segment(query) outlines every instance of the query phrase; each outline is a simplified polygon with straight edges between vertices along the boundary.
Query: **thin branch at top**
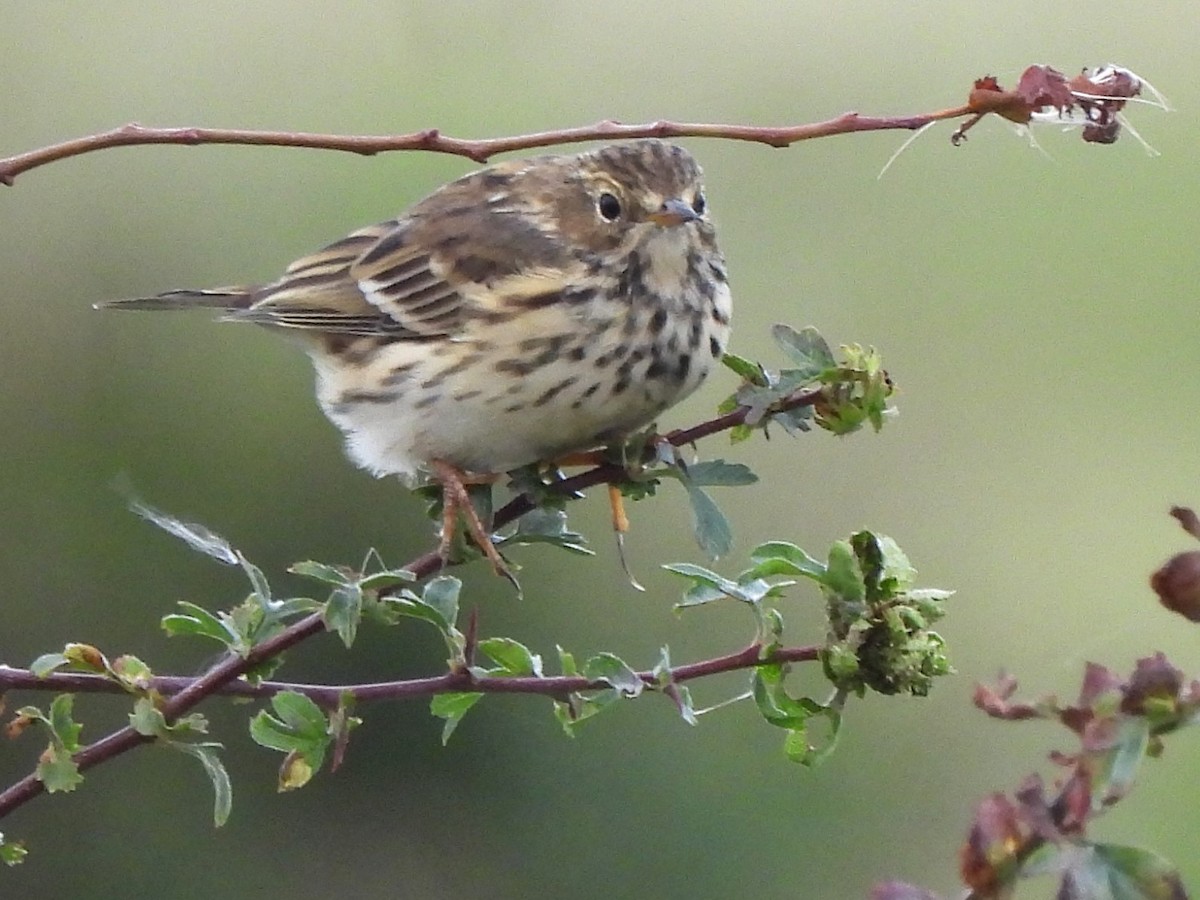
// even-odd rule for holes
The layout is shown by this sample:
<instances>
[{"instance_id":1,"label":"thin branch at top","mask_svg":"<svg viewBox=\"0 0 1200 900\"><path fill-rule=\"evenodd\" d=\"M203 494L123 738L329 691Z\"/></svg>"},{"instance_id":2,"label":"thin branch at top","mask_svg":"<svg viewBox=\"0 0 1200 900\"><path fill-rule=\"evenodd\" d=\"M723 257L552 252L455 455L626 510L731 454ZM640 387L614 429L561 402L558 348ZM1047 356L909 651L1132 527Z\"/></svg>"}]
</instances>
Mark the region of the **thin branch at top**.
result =
<instances>
[{"instance_id":1,"label":"thin branch at top","mask_svg":"<svg viewBox=\"0 0 1200 900\"><path fill-rule=\"evenodd\" d=\"M966 106L906 117L868 117L849 112L823 122L779 127L710 123L682 123L664 120L641 124L626 124L607 119L590 125L489 139L463 139L445 135L435 128L398 135L340 135L303 132L185 127L152 127L134 123L0 159L0 184L12 185L19 174L57 161L113 147L156 144L196 145L217 144L293 147L342 151L368 156L383 152L419 150L461 156L482 163L501 153L599 139L706 137L753 142L781 148L803 140L853 132L897 129L916 130L934 121L970 115L973 110Z\"/></svg>"}]
</instances>

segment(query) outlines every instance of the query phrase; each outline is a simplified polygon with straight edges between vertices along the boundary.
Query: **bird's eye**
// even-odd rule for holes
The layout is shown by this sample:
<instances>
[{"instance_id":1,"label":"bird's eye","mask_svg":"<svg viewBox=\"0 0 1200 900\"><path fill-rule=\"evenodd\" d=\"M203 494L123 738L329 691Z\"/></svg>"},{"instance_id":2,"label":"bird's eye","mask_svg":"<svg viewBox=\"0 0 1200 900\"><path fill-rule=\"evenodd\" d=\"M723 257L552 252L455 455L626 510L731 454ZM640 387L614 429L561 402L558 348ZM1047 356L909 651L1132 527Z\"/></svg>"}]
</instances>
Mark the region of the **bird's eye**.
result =
<instances>
[{"instance_id":1,"label":"bird's eye","mask_svg":"<svg viewBox=\"0 0 1200 900\"><path fill-rule=\"evenodd\" d=\"M706 208L706 199L704 194L702 191L698 191L695 196L692 203L692 208L697 215L703 215Z\"/></svg>"},{"instance_id":2,"label":"bird's eye","mask_svg":"<svg viewBox=\"0 0 1200 900\"><path fill-rule=\"evenodd\" d=\"M604 192L597 199L597 209L600 215L605 219L609 221L615 221L621 214L621 204L617 197L610 193Z\"/></svg>"}]
</instances>

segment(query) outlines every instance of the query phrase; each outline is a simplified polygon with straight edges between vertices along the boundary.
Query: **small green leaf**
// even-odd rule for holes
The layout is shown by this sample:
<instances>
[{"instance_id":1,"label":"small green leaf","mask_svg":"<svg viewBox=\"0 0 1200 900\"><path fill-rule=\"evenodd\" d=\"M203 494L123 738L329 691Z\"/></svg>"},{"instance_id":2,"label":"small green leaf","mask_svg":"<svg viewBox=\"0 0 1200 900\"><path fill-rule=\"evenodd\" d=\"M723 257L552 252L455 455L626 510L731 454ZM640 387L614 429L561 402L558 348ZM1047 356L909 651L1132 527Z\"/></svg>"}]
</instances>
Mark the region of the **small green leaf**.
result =
<instances>
[{"instance_id":1,"label":"small green leaf","mask_svg":"<svg viewBox=\"0 0 1200 900\"><path fill-rule=\"evenodd\" d=\"M3 833L0 831L0 861L6 865L11 867L19 864L23 862L28 852L22 841L15 841L12 842L5 840Z\"/></svg>"},{"instance_id":2,"label":"small green leaf","mask_svg":"<svg viewBox=\"0 0 1200 900\"><path fill-rule=\"evenodd\" d=\"M271 601L271 593L269 584L264 574L260 568L247 560L244 556L238 553L238 560L250 583L253 594L262 604L269 605Z\"/></svg>"},{"instance_id":3,"label":"small green leaf","mask_svg":"<svg viewBox=\"0 0 1200 900\"><path fill-rule=\"evenodd\" d=\"M556 650L559 656L560 670L563 675L570 677L578 676L579 672L574 655L560 646L556 644Z\"/></svg>"},{"instance_id":4,"label":"small green leaf","mask_svg":"<svg viewBox=\"0 0 1200 900\"><path fill-rule=\"evenodd\" d=\"M440 576L429 580L422 591L421 599L422 603L439 614L446 628L455 626L459 610L459 596L462 584L460 580L451 576Z\"/></svg>"},{"instance_id":5,"label":"small green leaf","mask_svg":"<svg viewBox=\"0 0 1200 900\"><path fill-rule=\"evenodd\" d=\"M289 572L333 586L343 586L354 582L342 568L324 563L310 560L293 563L288 569Z\"/></svg>"},{"instance_id":6,"label":"small green leaf","mask_svg":"<svg viewBox=\"0 0 1200 900\"><path fill-rule=\"evenodd\" d=\"M140 659L130 654L126 654L116 658L112 664L112 674L125 688L141 691L148 690L153 676L152 670Z\"/></svg>"},{"instance_id":7,"label":"small green leaf","mask_svg":"<svg viewBox=\"0 0 1200 900\"><path fill-rule=\"evenodd\" d=\"M442 744L446 745L464 716L484 695L477 692L455 692L434 695L431 700L430 708L432 714L445 720L442 735Z\"/></svg>"},{"instance_id":8,"label":"small green leaf","mask_svg":"<svg viewBox=\"0 0 1200 900\"><path fill-rule=\"evenodd\" d=\"M222 744L210 742L202 743L172 742L170 746L186 754L194 757L200 761L214 789L214 825L219 828L226 823L231 812L232 800L232 787L230 778L218 754Z\"/></svg>"},{"instance_id":9,"label":"small green leaf","mask_svg":"<svg viewBox=\"0 0 1200 900\"><path fill-rule=\"evenodd\" d=\"M250 735L259 745L284 752L287 757L282 764L278 783L280 791L295 789L305 784L322 765L328 748L336 738L336 731L320 707L305 695L291 691L283 691L271 697L271 705L275 715L261 709L250 721Z\"/></svg>"},{"instance_id":10,"label":"small green leaf","mask_svg":"<svg viewBox=\"0 0 1200 900\"><path fill-rule=\"evenodd\" d=\"M767 380L766 372L761 364L732 353L726 352L721 359L721 363L737 375L755 384L765 384Z\"/></svg>"},{"instance_id":11,"label":"small green leaf","mask_svg":"<svg viewBox=\"0 0 1200 900\"><path fill-rule=\"evenodd\" d=\"M682 601L676 605L677 609L706 604L725 597L736 596L739 591L737 583L701 566L688 563L674 563L661 566L666 570L692 580L692 586L684 593Z\"/></svg>"},{"instance_id":12,"label":"small green leaf","mask_svg":"<svg viewBox=\"0 0 1200 900\"><path fill-rule=\"evenodd\" d=\"M488 670L485 674L493 676L498 675L520 677L534 675L541 677L542 673L542 661L540 656L532 653L525 645L513 639L504 637L498 637L480 640L477 647L497 664L499 669Z\"/></svg>"},{"instance_id":13,"label":"small green leaf","mask_svg":"<svg viewBox=\"0 0 1200 900\"><path fill-rule=\"evenodd\" d=\"M734 426L730 430L730 440L731 444L737 444L749 439L753 434L754 430L752 426L742 423Z\"/></svg>"},{"instance_id":14,"label":"small green leaf","mask_svg":"<svg viewBox=\"0 0 1200 900\"><path fill-rule=\"evenodd\" d=\"M355 639L362 612L363 594L360 586L356 583L348 583L333 589L327 602L322 617L326 628L337 633L347 648L351 647Z\"/></svg>"},{"instance_id":15,"label":"small green leaf","mask_svg":"<svg viewBox=\"0 0 1200 900\"><path fill-rule=\"evenodd\" d=\"M36 658L30 665L30 672L38 678L44 678L51 674L59 668L69 665L70 661L64 653L47 653Z\"/></svg>"},{"instance_id":16,"label":"small green leaf","mask_svg":"<svg viewBox=\"0 0 1200 900\"><path fill-rule=\"evenodd\" d=\"M1177 870L1169 861L1148 849L1109 844L1094 844L1080 849L1065 872L1059 897L1102 898L1109 900L1172 900L1188 896Z\"/></svg>"},{"instance_id":17,"label":"small green leaf","mask_svg":"<svg viewBox=\"0 0 1200 900\"><path fill-rule=\"evenodd\" d=\"M606 689L589 694L576 693L571 695L567 701L554 701L554 714L568 736L575 737L575 731L580 724L611 707L624 696L618 689Z\"/></svg>"},{"instance_id":18,"label":"small green leaf","mask_svg":"<svg viewBox=\"0 0 1200 900\"><path fill-rule=\"evenodd\" d=\"M518 521L516 531L504 538L501 543L530 544L540 543L549 544L582 555L594 555L593 551L586 547L586 540L582 534L568 530L566 513L564 509L552 507L538 507L523 515Z\"/></svg>"},{"instance_id":19,"label":"small green leaf","mask_svg":"<svg viewBox=\"0 0 1200 900\"><path fill-rule=\"evenodd\" d=\"M798 331L784 324L772 325L771 333L776 342L796 365L797 369L807 377L812 378L836 364L835 358L828 344L816 329L810 326Z\"/></svg>"},{"instance_id":20,"label":"small green leaf","mask_svg":"<svg viewBox=\"0 0 1200 900\"><path fill-rule=\"evenodd\" d=\"M271 697L271 705L275 716L262 709L250 722L251 737L262 746L286 752L296 750L312 756L322 754L329 738L329 721L318 705L305 695L292 691L281 691ZM319 768L319 759L315 762Z\"/></svg>"},{"instance_id":21,"label":"small green leaf","mask_svg":"<svg viewBox=\"0 0 1200 900\"><path fill-rule=\"evenodd\" d=\"M163 738L169 736L169 728L162 713L149 698L143 697L135 701L134 710L129 717L130 725L137 733L147 737Z\"/></svg>"},{"instance_id":22,"label":"small green leaf","mask_svg":"<svg viewBox=\"0 0 1200 900\"><path fill-rule=\"evenodd\" d=\"M751 551L751 560L756 565L746 574L755 577L765 577L775 575L799 575L820 581L826 576L826 566L806 553L803 549L794 544L781 541L770 541L759 545Z\"/></svg>"},{"instance_id":23,"label":"small green leaf","mask_svg":"<svg viewBox=\"0 0 1200 900\"><path fill-rule=\"evenodd\" d=\"M229 629L219 618L198 605L185 601L179 601L178 606L185 612L176 614L168 614L162 618L161 625L169 636L186 635L196 635L210 638L232 648L237 642L238 636Z\"/></svg>"},{"instance_id":24,"label":"small green leaf","mask_svg":"<svg viewBox=\"0 0 1200 900\"><path fill-rule=\"evenodd\" d=\"M826 569L822 584L828 595L843 602L858 603L865 602L866 592L863 573L849 541L837 541L831 546L827 560Z\"/></svg>"},{"instance_id":25,"label":"small green leaf","mask_svg":"<svg viewBox=\"0 0 1200 900\"><path fill-rule=\"evenodd\" d=\"M715 560L728 554L732 547L733 536L728 520L708 494L695 485L687 483L687 489L692 511L694 535L702 551L711 559Z\"/></svg>"},{"instance_id":26,"label":"small green leaf","mask_svg":"<svg viewBox=\"0 0 1200 900\"><path fill-rule=\"evenodd\" d=\"M699 724L689 688L685 685L672 684L668 689L669 695L674 702L681 717L688 724L694 726Z\"/></svg>"},{"instance_id":27,"label":"small green leaf","mask_svg":"<svg viewBox=\"0 0 1200 900\"><path fill-rule=\"evenodd\" d=\"M1150 722L1143 716L1122 716L1112 745L1095 768L1093 787L1094 804L1097 809L1104 808L1127 794L1133 783L1150 745Z\"/></svg>"},{"instance_id":28,"label":"small green leaf","mask_svg":"<svg viewBox=\"0 0 1200 900\"><path fill-rule=\"evenodd\" d=\"M633 668L612 653L602 653L588 658L582 674L591 681L602 681L607 683L626 697L636 697L644 690L645 684Z\"/></svg>"},{"instance_id":29,"label":"small green leaf","mask_svg":"<svg viewBox=\"0 0 1200 900\"><path fill-rule=\"evenodd\" d=\"M398 586L405 583L412 583L416 579L412 573L404 569L397 570L387 570L374 573L363 577L359 583L364 591L377 591Z\"/></svg>"},{"instance_id":30,"label":"small green leaf","mask_svg":"<svg viewBox=\"0 0 1200 900\"><path fill-rule=\"evenodd\" d=\"M82 724L76 723L72 718L74 696L70 694L56 695L51 704L47 721L56 739L69 752L73 753L81 747L79 737L82 731Z\"/></svg>"},{"instance_id":31,"label":"small green leaf","mask_svg":"<svg viewBox=\"0 0 1200 900\"><path fill-rule=\"evenodd\" d=\"M321 708L309 696L293 691L281 691L271 698L272 707L280 720L297 734L306 736L312 739L322 738L327 734L328 720Z\"/></svg>"},{"instance_id":32,"label":"small green leaf","mask_svg":"<svg viewBox=\"0 0 1200 900\"><path fill-rule=\"evenodd\" d=\"M48 793L72 792L83 780L76 763L69 752L60 744L52 741L40 757L35 772L36 776L43 784Z\"/></svg>"},{"instance_id":33,"label":"small green leaf","mask_svg":"<svg viewBox=\"0 0 1200 900\"><path fill-rule=\"evenodd\" d=\"M691 463L686 470L686 480L695 485L704 486L744 486L758 482L758 476L751 471L748 466L738 463L728 463L720 459Z\"/></svg>"},{"instance_id":34,"label":"small green leaf","mask_svg":"<svg viewBox=\"0 0 1200 900\"><path fill-rule=\"evenodd\" d=\"M91 645L77 642L72 642L65 645L63 653L70 665L74 668L98 674L107 674L109 666L106 658L97 648Z\"/></svg>"}]
</instances>

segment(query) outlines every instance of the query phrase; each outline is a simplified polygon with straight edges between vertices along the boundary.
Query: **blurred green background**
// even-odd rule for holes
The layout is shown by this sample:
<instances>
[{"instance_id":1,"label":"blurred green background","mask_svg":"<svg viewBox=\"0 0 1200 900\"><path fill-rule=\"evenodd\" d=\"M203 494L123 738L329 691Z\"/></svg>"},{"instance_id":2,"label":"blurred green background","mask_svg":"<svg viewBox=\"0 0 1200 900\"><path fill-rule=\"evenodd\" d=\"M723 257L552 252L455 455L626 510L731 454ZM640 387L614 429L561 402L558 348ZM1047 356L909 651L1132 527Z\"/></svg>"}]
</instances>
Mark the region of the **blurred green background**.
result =
<instances>
[{"instance_id":1,"label":"blurred green background","mask_svg":"<svg viewBox=\"0 0 1200 900\"><path fill-rule=\"evenodd\" d=\"M959 591L943 629L959 672L926 699L855 702L838 753L815 773L785 762L779 736L742 703L686 727L659 698L624 705L567 740L537 698L491 698L470 715L445 750L423 702L367 707L344 769L291 796L274 794L276 756L250 745L243 708L207 705L236 784L233 821L213 831L208 784L192 760L147 748L96 770L77 794L38 799L2 824L35 854L22 869L3 873L3 895L183 897L753 897L858 898L881 877L903 877L952 893L957 849L977 798L1012 786L1068 740L1051 726L994 724L970 708L971 685L1007 666L1031 693L1073 694L1085 659L1125 668L1156 648L1194 671L1198 634L1156 606L1145 579L1161 560L1188 542L1165 512L1171 503L1198 503L1197 90L1195 4L974 3L903 3L118 3L7 4L0 62L0 156L128 122L393 134L431 126L462 137L504 135L615 118L787 124L823 119L847 109L904 115L961 103L974 77L991 72L1010 85L1028 63L1049 62L1068 72L1113 60L1151 79L1181 111L1129 111L1161 157L1151 159L1128 134L1110 148L1042 127L1043 156L998 122L984 122L958 150L935 128L875 180L904 133L843 136L785 149L695 139L736 290L735 351L778 360L767 330L777 320L880 348L899 387L900 416L883 434L756 441L731 451L764 481L721 497L739 538L729 573L761 539L792 539L816 553L859 526L894 535L920 569L922 582ZM373 158L287 149L146 147L106 151L30 172L0 191L0 584L4 585L0 660L19 666L71 639L141 656L160 672L198 670L210 649L164 638L155 623L182 598L218 608L243 596L241 576L198 556L127 512L112 482L124 476L153 504L221 531L288 591L308 589L282 572L295 559L357 563L372 545L397 565L431 542L417 502L400 487L352 469L311 397L308 361L271 335L186 316L99 315L94 300L274 277L286 262L360 225L386 218L471 166L464 159L408 153ZM645 666L664 642L680 662L742 646L751 623L740 609L672 614L680 586L657 563L697 559L681 490L654 501L633 507L632 563L650 592L634 594L619 571L599 494L574 507L573 523L593 537L596 559L524 549L524 601L477 567L464 573L485 633L514 635L552 658L556 642L582 655L606 648ZM1185 733L1142 776L1135 797L1102 822L1100 837L1154 845L1200 887L1193 792L1197 738ZM435 671L441 656L433 631L365 630L351 655L325 637L291 655L285 674L298 680L369 680ZM797 643L818 639L815 595L802 589L783 606ZM124 701L85 699L76 704L92 740L123 719ZM711 383L663 423L673 427L704 419L733 383ZM38 738L0 747L3 783L29 771ZM740 678L695 686L701 705L741 690ZM730 455L719 440L701 452Z\"/></svg>"}]
</instances>

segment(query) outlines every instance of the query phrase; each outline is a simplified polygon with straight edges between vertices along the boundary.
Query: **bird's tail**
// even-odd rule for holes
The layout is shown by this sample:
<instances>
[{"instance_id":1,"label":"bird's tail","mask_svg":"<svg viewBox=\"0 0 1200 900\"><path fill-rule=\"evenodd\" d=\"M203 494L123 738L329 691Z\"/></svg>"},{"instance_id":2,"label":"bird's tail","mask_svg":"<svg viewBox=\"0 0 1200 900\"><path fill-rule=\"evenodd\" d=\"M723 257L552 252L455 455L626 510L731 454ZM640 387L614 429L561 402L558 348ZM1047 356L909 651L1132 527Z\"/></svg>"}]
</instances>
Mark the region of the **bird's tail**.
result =
<instances>
[{"instance_id":1,"label":"bird's tail","mask_svg":"<svg viewBox=\"0 0 1200 900\"><path fill-rule=\"evenodd\" d=\"M216 309L231 312L247 309L253 301L257 289L250 287L223 287L203 290L174 290L150 297L104 301L94 304L95 309L152 310Z\"/></svg>"}]
</instances>

